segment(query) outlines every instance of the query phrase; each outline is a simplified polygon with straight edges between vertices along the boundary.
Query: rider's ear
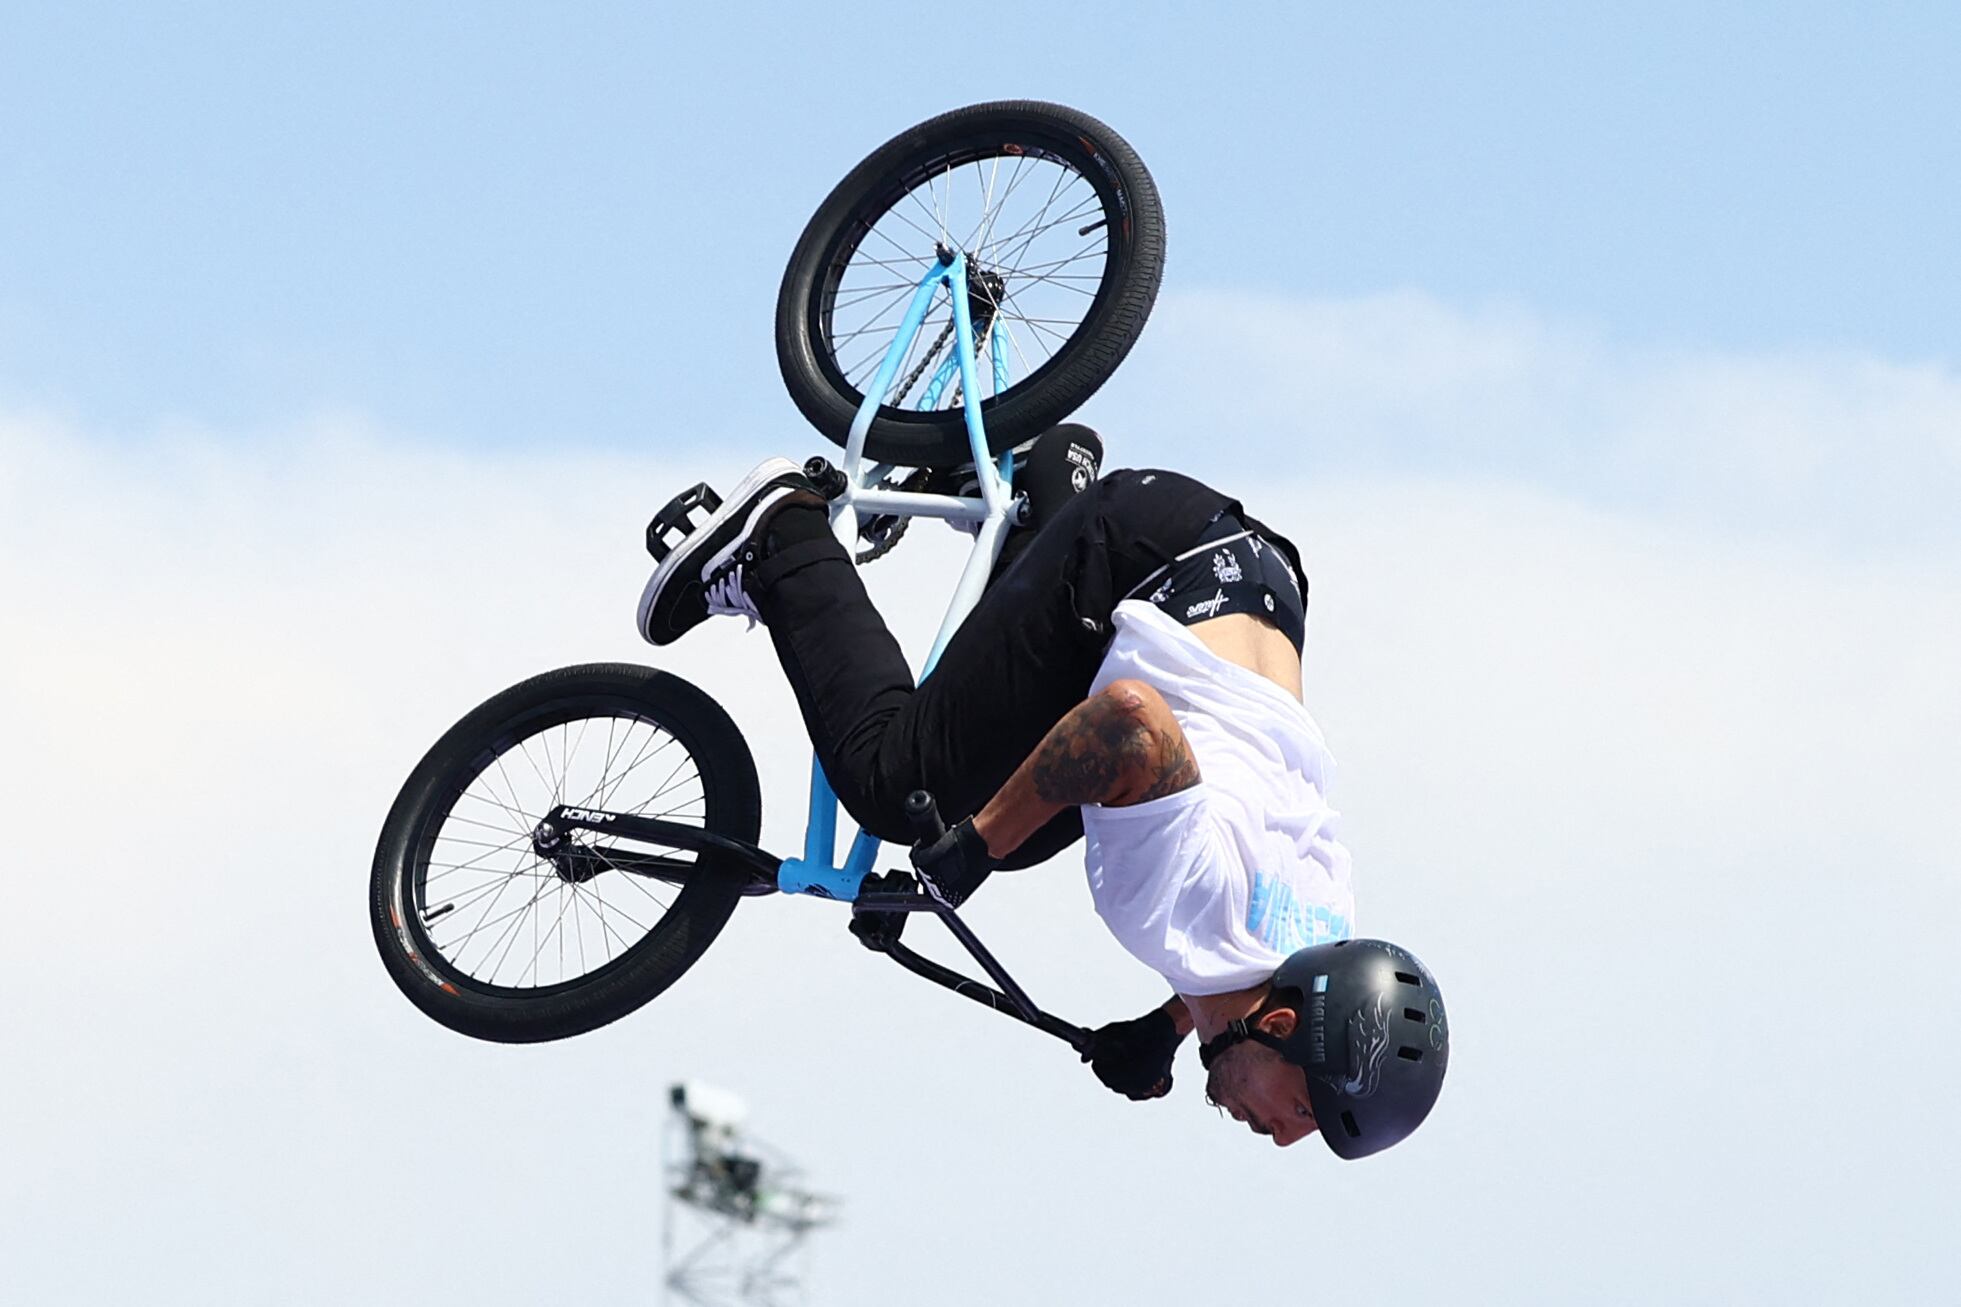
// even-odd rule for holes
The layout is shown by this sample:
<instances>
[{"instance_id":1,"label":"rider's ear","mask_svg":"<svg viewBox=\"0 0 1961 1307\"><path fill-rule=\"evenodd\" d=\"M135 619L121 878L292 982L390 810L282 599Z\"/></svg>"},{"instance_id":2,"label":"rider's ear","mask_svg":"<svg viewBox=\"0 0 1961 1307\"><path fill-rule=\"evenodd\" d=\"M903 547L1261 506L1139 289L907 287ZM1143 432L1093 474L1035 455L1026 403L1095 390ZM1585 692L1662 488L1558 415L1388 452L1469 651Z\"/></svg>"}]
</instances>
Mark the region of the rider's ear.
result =
<instances>
[{"instance_id":1,"label":"rider's ear","mask_svg":"<svg viewBox=\"0 0 1961 1307\"><path fill-rule=\"evenodd\" d=\"M1277 1038L1286 1039L1293 1034L1298 1024L1298 1014L1293 1008L1279 1008L1262 1015L1256 1023L1258 1029Z\"/></svg>"}]
</instances>

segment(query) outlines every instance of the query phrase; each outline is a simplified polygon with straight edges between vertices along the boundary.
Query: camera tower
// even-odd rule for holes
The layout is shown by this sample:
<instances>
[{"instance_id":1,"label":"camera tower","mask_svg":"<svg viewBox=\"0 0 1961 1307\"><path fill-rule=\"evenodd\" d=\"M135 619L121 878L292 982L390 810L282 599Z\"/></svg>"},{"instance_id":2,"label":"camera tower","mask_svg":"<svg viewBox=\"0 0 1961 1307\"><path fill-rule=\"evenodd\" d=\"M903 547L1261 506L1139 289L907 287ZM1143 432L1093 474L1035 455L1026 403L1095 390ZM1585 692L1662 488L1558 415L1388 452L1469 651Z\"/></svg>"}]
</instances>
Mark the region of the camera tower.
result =
<instances>
[{"instance_id":1,"label":"camera tower","mask_svg":"<svg viewBox=\"0 0 1961 1307\"><path fill-rule=\"evenodd\" d=\"M719 1307L725 1304L757 1304L780 1307L803 1302L803 1280L808 1261L807 1236L835 1220L837 1201L802 1187L800 1173L780 1153L742 1135L745 1106L732 1095L695 1082L673 1085L663 1147L666 1198L663 1227L663 1302Z\"/></svg>"}]
</instances>

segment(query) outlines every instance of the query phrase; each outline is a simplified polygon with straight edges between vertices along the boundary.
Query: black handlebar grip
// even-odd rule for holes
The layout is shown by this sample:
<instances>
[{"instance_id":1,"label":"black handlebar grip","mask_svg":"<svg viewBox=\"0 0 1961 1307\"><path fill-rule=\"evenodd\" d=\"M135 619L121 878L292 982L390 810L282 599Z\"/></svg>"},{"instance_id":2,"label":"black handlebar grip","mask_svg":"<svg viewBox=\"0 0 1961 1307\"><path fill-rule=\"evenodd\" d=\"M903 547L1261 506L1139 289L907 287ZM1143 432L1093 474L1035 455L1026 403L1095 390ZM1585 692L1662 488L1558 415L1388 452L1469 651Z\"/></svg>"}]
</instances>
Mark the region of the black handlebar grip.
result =
<instances>
[{"instance_id":1,"label":"black handlebar grip","mask_svg":"<svg viewBox=\"0 0 1961 1307\"><path fill-rule=\"evenodd\" d=\"M934 796L923 790L915 790L908 795L904 805L907 818L913 830L916 842L929 844L938 841L946 832L946 827L940 816Z\"/></svg>"}]
</instances>

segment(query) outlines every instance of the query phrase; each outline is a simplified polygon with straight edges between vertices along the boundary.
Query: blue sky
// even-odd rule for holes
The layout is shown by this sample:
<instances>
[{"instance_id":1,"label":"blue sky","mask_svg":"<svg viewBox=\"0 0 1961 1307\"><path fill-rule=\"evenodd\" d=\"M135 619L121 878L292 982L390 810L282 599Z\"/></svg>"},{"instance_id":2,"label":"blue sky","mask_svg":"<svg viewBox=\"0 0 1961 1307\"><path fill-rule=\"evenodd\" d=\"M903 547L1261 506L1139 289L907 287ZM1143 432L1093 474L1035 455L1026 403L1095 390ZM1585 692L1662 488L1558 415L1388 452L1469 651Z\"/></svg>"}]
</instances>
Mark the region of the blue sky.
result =
<instances>
[{"instance_id":1,"label":"blue sky","mask_svg":"<svg viewBox=\"0 0 1961 1307\"><path fill-rule=\"evenodd\" d=\"M1007 5L964 18L949 68L920 61L931 35L914 6L854 5L827 16L753 6L13 5L0 28L0 397L136 437L179 422L240 434L327 411L466 446L570 441L634 446L688 432L759 446L796 430L769 352L769 308L787 249L818 199L855 159L901 126L960 102L1022 94L1066 100L1099 114L1138 145L1164 188L1173 246L1166 288L1340 297L1417 288L1455 305L1516 303L1627 342L1743 350L1830 346L1951 365L1960 353L1961 138L1952 70L1961 51L1961 12L1947 5L1340 6Z\"/></svg>"}]
</instances>

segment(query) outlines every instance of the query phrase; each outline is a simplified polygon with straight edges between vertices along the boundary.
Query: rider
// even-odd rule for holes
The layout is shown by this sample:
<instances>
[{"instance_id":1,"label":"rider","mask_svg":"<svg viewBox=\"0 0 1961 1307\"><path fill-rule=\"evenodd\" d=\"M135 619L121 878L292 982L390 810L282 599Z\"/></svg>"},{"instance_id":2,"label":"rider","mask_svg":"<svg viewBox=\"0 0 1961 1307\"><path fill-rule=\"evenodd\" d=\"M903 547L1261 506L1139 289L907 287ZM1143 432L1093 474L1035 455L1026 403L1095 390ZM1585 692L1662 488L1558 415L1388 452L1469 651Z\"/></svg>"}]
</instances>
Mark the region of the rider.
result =
<instances>
[{"instance_id":1,"label":"rider","mask_svg":"<svg viewBox=\"0 0 1961 1307\"><path fill-rule=\"evenodd\" d=\"M709 519L667 553L642 594L638 625L649 642L666 645L711 615L742 614L767 626L826 775L847 812L876 837L910 843L904 798L929 790L954 826L912 855L925 891L956 907L995 869L1036 865L1085 835L1090 886L1099 913L1124 947L1167 980L1175 994L1161 1009L1098 1029L1086 1059L1107 1086L1136 1100L1168 1093L1176 1047L1196 1029L1211 1102L1284 1147L1318 1130L1341 1157L1370 1154L1408 1135L1431 1109L1448 1063L1447 1025L1435 980L1408 952L1376 940L1351 940L1350 860L1325 797L1333 762L1300 697L1306 592L1297 549L1221 493L1177 472L1123 469L1097 479L1102 445L1088 428L1068 424L1044 434L1026 460L1066 474L1028 477L1032 525L1003 550L1014 555L948 643L932 676L916 683L829 520L828 501L793 463L772 458L751 471Z\"/></svg>"}]
</instances>

